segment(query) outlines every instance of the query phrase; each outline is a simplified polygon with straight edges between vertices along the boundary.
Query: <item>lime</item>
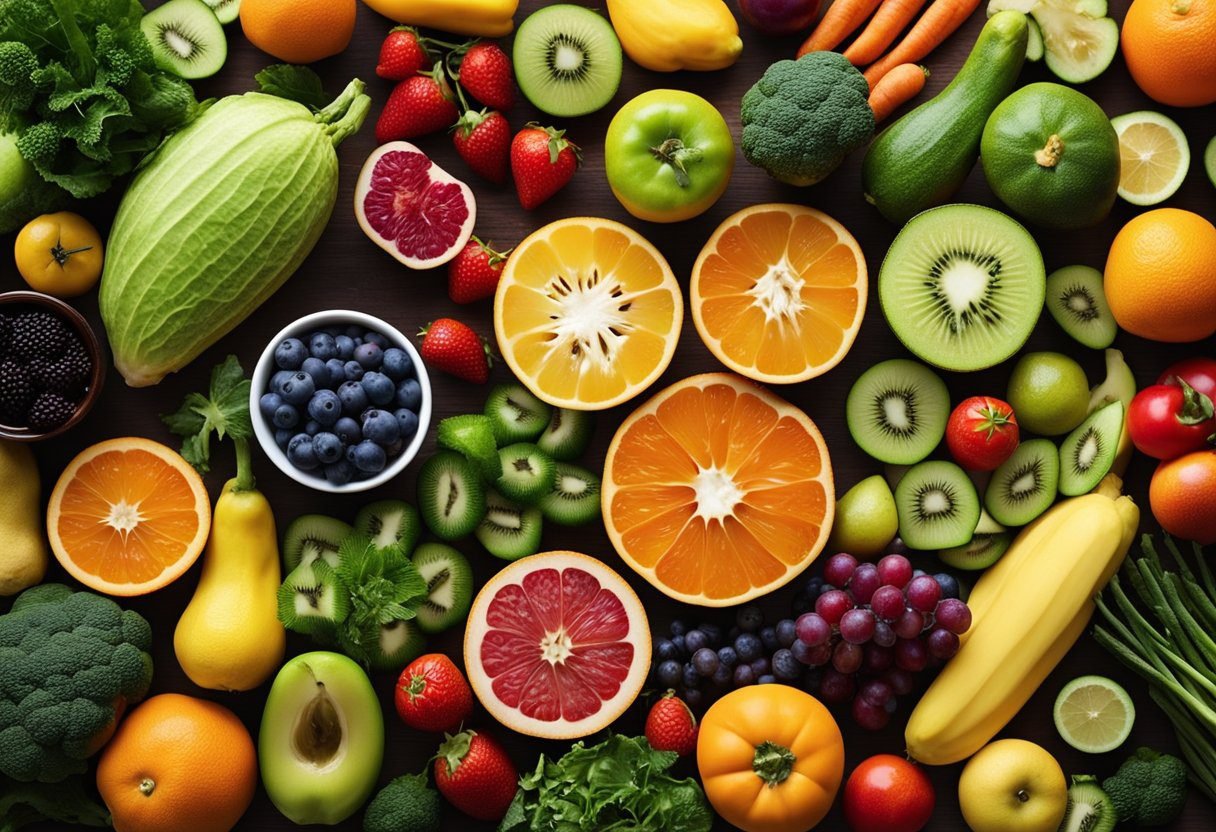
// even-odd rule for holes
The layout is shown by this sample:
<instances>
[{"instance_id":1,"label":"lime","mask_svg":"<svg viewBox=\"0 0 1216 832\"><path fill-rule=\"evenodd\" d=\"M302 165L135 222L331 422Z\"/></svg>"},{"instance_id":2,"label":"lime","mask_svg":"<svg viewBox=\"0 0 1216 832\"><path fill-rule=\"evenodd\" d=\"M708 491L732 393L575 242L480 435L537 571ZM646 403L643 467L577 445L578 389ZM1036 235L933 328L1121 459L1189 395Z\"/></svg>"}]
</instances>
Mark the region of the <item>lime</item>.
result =
<instances>
[{"instance_id":1,"label":"lime","mask_svg":"<svg viewBox=\"0 0 1216 832\"><path fill-rule=\"evenodd\" d=\"M1065 355L1054 352L1030 352L1019 360L1010 377L1006 399L1013 408L1020 426L1028 432L1045 436L1054 436L1064 434L1076 428L1088 413L1089 391L1085 373L1077 362Z\"/></svg>"},{"instance_id":2,"label":"lime","mask_svg":"<svg viewBox=\"0 0 1216 832\"><path fill-rule=\"evenodd\" d=\"M1174 194L1185 179L1190 163L1190 151L1185 134L1175 122L1162 114L1151 111L1139 111L1112 118L1111 123L1118 135L1121 166L1118 195L1134 205L1146 206L1158 204Z\"/></svg>"},{"instance_id":3,"label":"lime","mask_svg":"<svg viewBox=\"0 0 1216 832\"><path fill-rule=\"evenodd\" d=\"M847 552L861 559L873 558L885 553L898 530L898 520L896 504L891 489L882 475L874 475L857 483L838 501L827 548L831 551Z\"/></svg>"},{"instance_id":4,"label":"lime","mask_svg":"<svg viewBox=\"0 0 1216 832\"><path fill-rule=\"evenodd\" d=\"M1094 675L1087 675L1075 679L1064 686L1056 700L1053 711L1054 723L1061 737L1071 746L1086 753L1105 753L1118 748L1129 736L1135 720L1135 709L1131 698L1124 688L1110 678Z\"/></svg>"},{"instance_id":5,"label":"lime","mask_svg":"<svg viewBox=\"0 0 1216 832\"><path fill-rule=\"evenodd\" d=\"M1216 137L1214 137L1207 146L1204 157L1206 173L1215 187L1216 185Z\"/></svg>"}]
</instances>

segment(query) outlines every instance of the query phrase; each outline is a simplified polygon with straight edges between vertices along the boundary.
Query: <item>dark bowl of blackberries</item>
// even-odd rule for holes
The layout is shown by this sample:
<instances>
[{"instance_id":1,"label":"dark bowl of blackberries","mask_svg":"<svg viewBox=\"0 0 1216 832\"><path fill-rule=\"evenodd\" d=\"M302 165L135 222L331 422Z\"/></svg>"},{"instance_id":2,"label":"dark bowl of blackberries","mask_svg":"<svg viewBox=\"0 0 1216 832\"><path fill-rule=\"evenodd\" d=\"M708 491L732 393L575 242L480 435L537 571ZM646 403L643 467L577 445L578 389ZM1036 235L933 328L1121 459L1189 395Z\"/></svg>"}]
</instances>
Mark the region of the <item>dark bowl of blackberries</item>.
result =
<instances>
[{"instance_id":1,"label":"dark bowl of blackberries","mask_svg":"<svg viewBox=\"0 0 1216 832\"><path fill-rule=\"evenodd\" d=\"M81 421L92 407L102 387L105 371L100 343L85 318L69 305L51 296L32 291L17 291L0 294L0 438L18 441L39 441L60 435Z\"/></svg>"}]
</instances>

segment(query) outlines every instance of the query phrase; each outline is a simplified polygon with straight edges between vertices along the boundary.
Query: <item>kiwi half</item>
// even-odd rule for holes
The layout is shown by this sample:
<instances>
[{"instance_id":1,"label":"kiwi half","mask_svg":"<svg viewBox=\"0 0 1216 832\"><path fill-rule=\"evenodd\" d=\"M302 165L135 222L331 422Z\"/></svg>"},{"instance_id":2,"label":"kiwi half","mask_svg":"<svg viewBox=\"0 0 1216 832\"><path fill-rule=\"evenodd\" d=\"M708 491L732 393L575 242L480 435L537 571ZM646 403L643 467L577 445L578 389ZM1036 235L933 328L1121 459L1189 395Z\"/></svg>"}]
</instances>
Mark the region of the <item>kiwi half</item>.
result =
<instances>
[{"instance_id":1,"label":"kiwi half","mask_svg":"<svg viewBox=\"0 0 1216 832\"><path fill-rule=\"evenodd\" d=\"M394 547L407 557L413 551L421 534L421 523L417 509L404 501L391 499L372 503L361 509L355 519L354 527L356 532L371 539L379 549Z\"/></svg>"},{"instance_id":2,"label":"kiwi half","mask_svg":"<svg viewBox=\"0 0 1216 832\"><path fill-rule=\"evenodd\" d=\"M585 524L600 516L601 479L584 468L566 463L556 463L556 475L552 491L540 500L539 507L545 519L559 525L572 526Z\"/></svg>"},{"instance_id":3,"label":"kiwi half","mask_svg":"<svg viewBox=\"0 0 1216 832\"><path fill-rule=\"evenodd\" d=\"M1052 317L1066 333L1083 345L1095 349L1104 349L1114 342L1118 327L1104 296L1102 273L1092 267L1076 265L1059 268L1047 277L1045 306Z\"/></svg>"},{"instance_id":4,"label":"kiwi half","mask_svg":"<svg viewBox=\"0 0 1216 832\"><path fill-rule=\"evenodd\" d=\"M955 371L972 371L991 367L1009 358L1026 342L1038 318L1045 298L1045 272L1042 256L1032 236L1018 222L998 211L977 205L955 204L931 209L912 218L898 234L885 257L878 278L879 297L885 317L900 341L914 354L933 365Z\"/></svg>"},{"instance_id":5,"label":"kiwi half","mask_svg":"<svg viewBox=\"0 0 1216 832\"><path fill-rule=\"evenodd\" d=\"M1060 493L1069 496L1076 496L1093 490L1112 467L1117 451L1124 418L1124 410L1122 401L1115 401L1092 413L1064 439L1059 451L1060 475L1059 487Z\"/></svg>"},{"instance_id":6,"label":"kiwi half","mask_svg":"<svg viewBox=\"0 0 1216 832\"><path fill-rule=\"evenodd\" d=\"M925 459L942 440L950 413L949 393L943 381L923 364L905 359L892 359L873 366L859 377L849 392L846 403L846 422L855 442L869 455L883 462L907 466Z\"/></svg>"},{"instance_id":7,"label":"kiwi half","mask_svg":"<svg viewBox=\"0 0 1216 832\"><path fill-rule=\"evenodd\" d=\"M151 45L156 65L165 71L186 79L199 79L214 75L225 63L227 56L227 42L221 23L212 7L201 0L171 0L144 15L140 22L141 29Z\"/></svg>"},{"instance_id":8,"label":"kiwi half","mask_svg":"<svg viewBox=\"0 0 1216 832\"><path fill-rule=\"evenodd\" d=\"M980 518L980 503L973 484L965 471L954 463L942 461L929 461L913 466L900 481L894 494L899 522L899 535L910 548L924 550L944 549L964 545L969 542Z\"/></svg>"},{"instance_id":9,"label":"kiwi half","mask_svg":"<svg viewBox=\"0 0 1216 832\"><path fill-rule=\"evenodd\" d=\"M309 563L319 558L325 560L332 569L338 566L338 550L343 540L355 533L352 526L336 518L317 514L301 515L288 524L283 536L282 553L286 569L290 572L302 563Z\"/></svg>"},{"instance_id":10,"label":"kiwi half","mask_svg":"<svg viewBox=\"0 0 1216 832\"><path fill-rule=\"evenodd\" d=\"M503 448L499 452L503 473L497 482L496 487L507 498L529 505L534 504L552 490L556 476L556 469L554 461L536 446L528 443L516 443Z\"/></svg>"},{"instance_id":11,"label":"kiwi half","mask_svg":"<svg viewBox=\"0 0 1216 832\"><path fill-rule=\"evenodd\" d=\"M1036 439L1021 442L1010 457L993 472L986 490L984 502L986 510L998 522L1007 526L1021 526L1029 523L1049 508L1055 500L1060 476L1060 458L1056 447L1047 439Z\"/></svg>"},{"instance_id":12,"label":"kiwi half","mask_svg":"<svg viewBox=\"0 0 1216 832\"><path fill-rule=\"evenodd\" d=\"M486 498L479 471L464 455L455 451L441 451L428 459L419 472L417 491L420 510L424 523L437 536L445 540L453 540L471 533L481 521L486 509Z\"/></svg>"},{"instance_id":13,"label":"kiwi half","mask_svg":"<svg viewBox=\"0 0 1216 832\"><path fill-rule=\"evenodd\" d=\"M585 7L568 4L554 4L540 9L525 19L516 32L513 49L513 64L518 85L530 102L545 113L562 117L580 116L599 110L613 98L621 81L623 59L621 45L610 23L601 15Z\"/></svg>"},{"instance_id":14,"label":"kiwi half","mask_svg":"<svg viewBox=\"0 0 1216 832\"><path fill-rule=\"evenodd\" d=\"M1010 532L982 533L977 531L969 542L961 546L944 549L938 552L938 558L951 567L964 570L983 570L995 564L1004 554L1012 543L1013 536Z\"/></svg>"},{"instance_id":15,"label":"kiwi half","mask_svg":"<svg viewBox=\"0 0 1216 832\"><path fill-rule=\"evenodd\" d=\"M464 620L470 608L473 589L473 577L469 562L461 552L444 544L429 542L418 546L411 560L428 586L426 600L416 609L416 622L423 633L434 634L449 629Z\"/></svg>"},{"instance_id":16,"label":"kiwi half","mask_svg":"<svg viewBox=\"0 0 1216 832\"><path fill-rule=\"evenodd\" d=\"M215 14L221 24L227 24L233 22L239 15L241 0L203 0Z\"/></svg>"},{"instance_id":17,"label":"kiwi half","mask_svg":"<svg viewBox=\"0 0 1216 832\"><path fill-rule=\"evenodd\" d=\"M499 447L520 442L534 442L545 430L551 418L551 406L539 399L519 383L500 384L491 390L484 407L484 414L491 419L494 437Z\"/></svg>"},{"instance_id":18,"label":"kiwi half","mask_svg":"<svg viewBox=\"0 0 1216 832\"><path fill-rule=\"evenodd\" d=\"M285 579L278 592L278 617L287 629L308 634L332 634L337 626L345 620L350 611L350 593L338 580L334 572L322 558L300 563Z\"/></svg>"},{"instance_id":19,"label":"kiwi half","mask_svg":"<svg viewBox=\"0 0 1216 832\"><path fill-rule=\"evenodd\" d=\"M491 555L507 560L516 560L539 551L543 524L542 513L538 508L527 507L509 500L496 492L490 490L486 496L486 513L475 532L476 537Z\"/></svg>"},{"instance_id":20,"label":"kiwi half","mask_svg":"<svg viewBox=\"0 0 1216 832\"><path fill-rule=\"evenodd\" d=\"M1116 828L1118 821L1117 812L1113 801L1093 776L1072 776L1072 782L1067 793L1067 809L1059 827L1060 832L1111 832Z\"/></svg>"}]
</instances>

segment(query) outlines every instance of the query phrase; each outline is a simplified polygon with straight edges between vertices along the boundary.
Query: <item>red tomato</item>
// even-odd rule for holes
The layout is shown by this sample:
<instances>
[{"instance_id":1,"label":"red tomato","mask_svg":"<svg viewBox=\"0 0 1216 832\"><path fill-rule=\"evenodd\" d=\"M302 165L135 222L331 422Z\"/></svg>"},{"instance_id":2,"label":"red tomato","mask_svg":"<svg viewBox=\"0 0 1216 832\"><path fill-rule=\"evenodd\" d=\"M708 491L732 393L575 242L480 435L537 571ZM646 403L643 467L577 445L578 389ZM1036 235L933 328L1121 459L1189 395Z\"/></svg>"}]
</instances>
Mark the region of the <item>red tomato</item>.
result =
<instances>
[{"instance_id":1,"label":"red tomato","mask_svg":"<svg viewBox=\"0 0 1216 832\"><path fill-rule=\"evenodd\" d=\"M1150 505L1154 516L1164 531L1177 537L1206 545L1216 543L1216 451L1198 451L1178 458L1160 463L1152 478L1149 491Z\"/></svg>"},{"instance_id":2,"label":"red tomato","mask_svg":"<svg viewBox=\"0 0 1216 832\"><path fill-rule=\"evenodd\" d=\"M397 682L394 699L398 714L406 725L419 730L449 733L456 732L472 713L473 697L467 680L450 658L442 654L427 654L417 658L404 669Z\"/></svg>"},{"instance_id":3,"label":"red tomato","mask_svg":"<svg viewBox=\"0 0 1216 832\"><path fill-rule=\"evenodd\" d=\"M1156 384L1169 384L1178 385L1178 379L1185 381L1194 389L1212 399L1216 400L1216 359L1201 357L1193 357L1175 363L1166 369L1158 379Z\"/></svg>"},{"instance_id":4,"label":"red tomato","mask_svg":"<svg viewBox=\"0 0 1216 832\"><path fill-rule=\"evenodd\" d=\"M1169 460L1206 447L1210 436L1216 433L1212 399L1182 381L1180 386L1173 384L1157 384L1139 391L1130 404L1127 415L1129 435L1138 450L1156 459Z\"/></svg>"},{"instance_id":5,"label":"red tomato","mask_svg":"<svg viewBox=\"0 0 1216 832\"><path fill-rule=\"evenodd\" d=\"M935 792L927 775L917 766L903 758L894 755L880 754L866 759L855 768L845 785L843 800L844 815L852 832L917 832L927 825L935 806Z\"/></svg>"},{"instance_id":6,"label":"red tomato","mask_svg":"<svg viewBox=\"0 0 1216 832\"><path fill-rule=\"evenodd\" d=\"M990 471L995 469L1011 455L1019 443L1019 428L1011 406L1002 400L990 397L972 397L961 402L950 415L946 432L946 441L952 456L964 469L978 471Z\"/></svg>"}]
</instances>

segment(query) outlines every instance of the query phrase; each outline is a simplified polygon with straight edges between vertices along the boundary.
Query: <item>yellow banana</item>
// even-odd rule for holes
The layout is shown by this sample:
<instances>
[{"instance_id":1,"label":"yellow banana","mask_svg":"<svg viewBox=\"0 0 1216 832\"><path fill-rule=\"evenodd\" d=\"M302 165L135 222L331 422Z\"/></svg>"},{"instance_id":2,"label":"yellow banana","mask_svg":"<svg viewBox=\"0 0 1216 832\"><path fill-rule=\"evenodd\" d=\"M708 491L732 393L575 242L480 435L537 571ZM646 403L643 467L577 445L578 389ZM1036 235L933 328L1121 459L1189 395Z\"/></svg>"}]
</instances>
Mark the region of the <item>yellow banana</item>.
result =
<instances>
[{"instance_id":1,"label":"yellow banana","mask_svg":"<svg viewBox=\"0 0 1216 832\"><path fill-rule=\"evenodd\" d=\"M743 48L737 22L723 0L608 0L607 5L612 24L624 50L633 61L648 69L666 72L681 70L713 70L725 68L735 63Z\"/></svg>"}]
</instances>

